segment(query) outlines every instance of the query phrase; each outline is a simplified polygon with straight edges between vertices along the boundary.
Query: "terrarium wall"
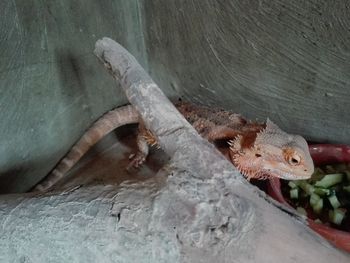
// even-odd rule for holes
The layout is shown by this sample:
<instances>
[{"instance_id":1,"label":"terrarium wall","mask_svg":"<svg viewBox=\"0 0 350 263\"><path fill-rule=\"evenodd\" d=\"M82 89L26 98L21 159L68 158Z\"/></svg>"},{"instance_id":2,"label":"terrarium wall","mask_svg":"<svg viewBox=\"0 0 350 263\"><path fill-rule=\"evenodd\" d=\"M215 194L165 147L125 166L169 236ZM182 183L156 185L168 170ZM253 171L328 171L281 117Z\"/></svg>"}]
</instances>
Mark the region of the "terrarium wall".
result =
<instances>
[{"instance_id":1,"label":"terrarium wall","mask_svg":"<svg viewBox=\"0 0 350 263\"><path fill-rule=\"evenodd\" d=\"M350 143L348 132L350 117L347 111L350 98L350 4L345 1L331 2L326 0L312 1L254 1L179 0L175 1L153 0L109 0L13 1L5 0L0 2L0 121L0 192L26 191L46 175L89 125L103 113L114 107L126 103L126 99L113 80L98 63L92 52L97 39L107 35L125 46L149 72L162 89L171 97L179 97L199 103L224 107L252 119L266 120L267 116L287 131L301 134L310 140Z\"/></svg>"}]
</instances>

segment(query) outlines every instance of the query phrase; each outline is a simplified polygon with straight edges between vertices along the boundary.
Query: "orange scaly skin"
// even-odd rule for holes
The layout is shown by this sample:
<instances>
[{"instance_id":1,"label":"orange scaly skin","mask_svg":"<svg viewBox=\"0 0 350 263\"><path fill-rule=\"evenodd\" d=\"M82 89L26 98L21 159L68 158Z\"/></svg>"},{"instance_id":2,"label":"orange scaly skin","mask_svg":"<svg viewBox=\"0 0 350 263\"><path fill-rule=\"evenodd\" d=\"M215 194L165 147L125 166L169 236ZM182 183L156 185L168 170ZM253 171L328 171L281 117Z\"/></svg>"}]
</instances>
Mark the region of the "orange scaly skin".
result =
<instances>
[{"instance_id":1,"label":"orange scaly skin","mask_svg":"<svg viewBox=\"0 0 350 263\"><path fill-rule=\"evenodd\" d=\"M227 111L181 102L174 104L179 111L193 126L202 137L212 142L219 140L225 140L230 144L229 153L231 161L248 180L252 178L263 179L273 176L288 180L305 179L310 178L314 168L305 139L300 136L285 133L269 120L265 123L258 123L247 121L239 115ZM136 111L132 106L128 105L111 111L104 115L94 123L47 177L33 189L39 191L46 191L63 178L66 174L90 148L111 131L126 124L139 123L139 131L137 142L139 150L127 168L137 167L145 161L148 154L149 145L157 145L157 139L145 128Z\"/></svg>"},{"instance_id":2,"label":"orange scaly skin","mask_svg":"<svg viewBox=\"0 0 350 263\"><path fill-rule=\"evenodd\" d=\"M283 131L276 125L267 119L264 129L255 134L255 139L247 143L247 137L241 135L230 141L230 155L232 163L248 178L266 179L270 177L278 177L287 180L291 180L306 179L310 178L314 170L313 162L309 152L307 143L304 138L298 135L292 135Z\"/></svg>"}]
</instances>

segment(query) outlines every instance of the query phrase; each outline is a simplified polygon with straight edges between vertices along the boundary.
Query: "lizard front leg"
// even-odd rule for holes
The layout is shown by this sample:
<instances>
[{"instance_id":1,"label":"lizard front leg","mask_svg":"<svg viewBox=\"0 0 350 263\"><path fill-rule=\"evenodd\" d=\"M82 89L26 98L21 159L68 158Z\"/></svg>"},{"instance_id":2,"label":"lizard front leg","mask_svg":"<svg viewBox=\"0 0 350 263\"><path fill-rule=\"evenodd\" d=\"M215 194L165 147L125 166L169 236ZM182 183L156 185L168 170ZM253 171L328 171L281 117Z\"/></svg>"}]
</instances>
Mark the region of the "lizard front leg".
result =
<instances>
[{"instance_id":1,"label":"lizard front leg","mask_svg":"<svg viewBox=\"0 0 350 263\"><path fill-rule=\"evenodd\" d=\"M136 154L134 154L130 155L129 159L132 159L126 169L130 172L131 168L138 168L145 162L147 157L149 153L149 146L157 146L157 141L154 135L148 130L146 128L142 122L139 125L138 129L137 142L137 147L138 149Z\"/></svg>"}]
</instances>

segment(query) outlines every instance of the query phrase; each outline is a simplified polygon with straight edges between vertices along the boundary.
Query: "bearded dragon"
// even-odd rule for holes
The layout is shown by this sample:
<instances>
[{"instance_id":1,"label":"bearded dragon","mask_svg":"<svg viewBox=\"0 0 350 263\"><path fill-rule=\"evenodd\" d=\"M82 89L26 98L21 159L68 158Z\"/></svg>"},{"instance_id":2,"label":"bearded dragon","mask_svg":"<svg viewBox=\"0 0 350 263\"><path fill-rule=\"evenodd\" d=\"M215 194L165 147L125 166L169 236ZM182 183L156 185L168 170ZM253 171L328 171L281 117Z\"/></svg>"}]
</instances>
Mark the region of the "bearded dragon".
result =
<instances>
[{"instance_id":1,"label":"bearded dragon","mask_svg":"<svg viewBox=\"0 0 350 263\"><path fill-rule=\"evenodd\" d=\"M199 106L184 102L179 102L174 105L202 137L212 142L219 140L224 140L228 142L229 150L229 159L236 168L247 178L264 179L271 177L277 177L288 180L305 179L310 178L314 170L313 162L309 152L307 143L303 137L289 134L283 131L269 119L264 123L260 123L248 121L238 114L220 109L215 109L203 106ZM57 165L48 176L43 179L33 190L46 191L65 176L65 175L91 147L111 131L126 124L139 123L139 132L137 138L138 152L131 162L128 168L140 166L146 159L150 145L156 145L157 141L154 135L145 128L137 112L130 104L108 112L95 122Z\"/></svg>"}]
</instances>

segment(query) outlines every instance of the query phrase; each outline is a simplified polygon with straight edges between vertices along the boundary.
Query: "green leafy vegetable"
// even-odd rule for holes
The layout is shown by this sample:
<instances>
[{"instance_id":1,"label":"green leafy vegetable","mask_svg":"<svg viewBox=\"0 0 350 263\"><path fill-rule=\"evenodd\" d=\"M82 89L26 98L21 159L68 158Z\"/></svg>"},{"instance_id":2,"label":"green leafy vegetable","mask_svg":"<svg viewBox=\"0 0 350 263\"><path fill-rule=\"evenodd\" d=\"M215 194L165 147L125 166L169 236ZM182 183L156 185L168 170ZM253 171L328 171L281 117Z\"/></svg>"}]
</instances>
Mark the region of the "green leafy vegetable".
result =
<instances>
[{"instance_id":1,"label":"green leafy vegetable","mask_svg":"<svg viewBox=\"0 0 350 263\"><path fill-rule=\"evenodd\" d=\"M306 181L300 181L298 185L299 185L300 189L301 187L303 191L309 195L311 195L314 191L315 190L314 186L313 186Z\"/></svg>"},{"instance_id":2,"label":"green leafy vegetable","mask_svg":"<svg viewBox=\"0 0 350 263\"><path fill-rule=\"evenodd\" d=\"M315 223L322 224L322 221L318 218L315 220L314 221Z\"/></svg>"},{"instance_id":3,"label":"green leafy vegetable","mask_svg":"<svg viewBox=\"0 0 350 263\"><path fill-rule=\"evenodd\" d=\"M315 185L315 186L324 188L328 188L336 184L341 182L343 178L343 174L341 173L337 173L333 174L328 174L324 176L321 180L316 182Z\"/></svg>"},{"instance_id":4,"label":"green leafy vegetable","mask_svg":"<svg viewBox=\"0 0 350 263\"><path fill-rule=\"evenodd\" d=\"M350 209L350 164L337 164L333 165L328 165L322 168L317 167L311 178L307 180L288 181L289 195L290 199L294 204L297 210L300 214L307 215L307 211L311 213L312 218L316 218L315 222L324 223L330 222L336 225L341 229L346 228L347 223L341 224L349 221L347 209Z\"/></svg>"},{"instance_id":5,"label":"green leafy vegetable","mask_svg":"<svg viewBox=\"0 0 350 263\"><path fill-rule=\"evenodd\" d=\"M297 207L296 209L298 213L306 216L307 214L306 210L302 207Z\"/></svg>"},{"instance_id":6,"label":"green leafy vegetable","mask_svg":"<svg viewBox=\"0 0 350 263\"><path fill-rule=\"evenodd\" d=\"M336 195L334 194L329 197L328 196L328 200L330 201L330 203L334 209L339 208L341 205Z\"/></svg>"},{"instance_id":7,"label":"green leafy vegetable","mask_svg":"<svg viewBox=\"0 0 350 263\"><path fill-rule=\"evenodd\" d=\"M289 187L293 189L293 188L297 188L298 187L297 183L294 182L296 181L289 181L288 184Z\"/></svg>"},{"instance_id":8,"label":"green leafy vegetable","mask_svg":"<svg viewBox=\"0 0 350 263\"><path fill-rule=\"evenodd\" d=\"M320 188L315 188L314 193L320 196L326 196L330 195L331 192L330 189Z\"/></svg>"},{"instance_id":9,"label":"green leafy vegetable","mask_svg":"<svg viewBox=\"0 0 350 263\"><path fill-rule=\"evenodd\" d=\"M345 216L346 212L344 209L340 209L338 208L339 209L330 210L329 213L329 220L333 223L337 225L340 225L342 222Z\"/></svg>"},{"instance_id":10,"label":"green leafy vegetable","mask_svg":"<svg viewBox=\"0 0 350 263\"><path fill-rule=\"evenodd\" d=\"M315 205L312 206L314 212L318 214L322 211L323 207L323 199L319 199L315 204Z\"/></svg>"},{"instance_id":11,"label":"green leafy vegetable","mask_svg":"<svg viewBox=\"0 0 350 263\"><path fill-rule=\"evenodd\" d=\"M293 188L295 189L291 189L290 192L290 198L293 199L298 199L299 197L299 192L298 188Z\"/></svg>"},{"instance_id":12,"label":"green leafy vegetable","mask_svg":"<svg viewBox=\"0 0 350 263\"><path fill-rule=\"evenodd\" d=\"M311 193L310 200L310 204L313 208L321 198L320 196L314 193L312 195Z\"/></svg>"}]
</instances>

